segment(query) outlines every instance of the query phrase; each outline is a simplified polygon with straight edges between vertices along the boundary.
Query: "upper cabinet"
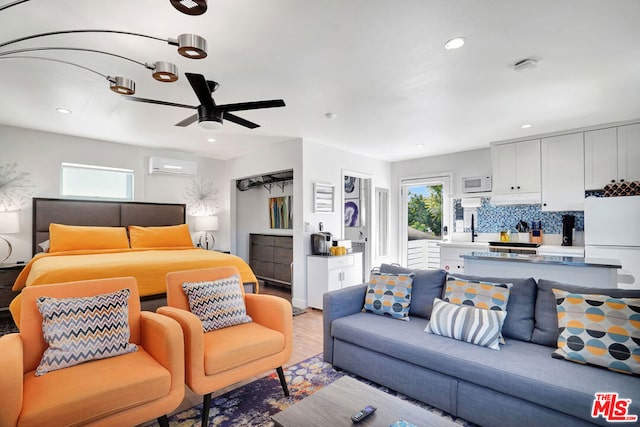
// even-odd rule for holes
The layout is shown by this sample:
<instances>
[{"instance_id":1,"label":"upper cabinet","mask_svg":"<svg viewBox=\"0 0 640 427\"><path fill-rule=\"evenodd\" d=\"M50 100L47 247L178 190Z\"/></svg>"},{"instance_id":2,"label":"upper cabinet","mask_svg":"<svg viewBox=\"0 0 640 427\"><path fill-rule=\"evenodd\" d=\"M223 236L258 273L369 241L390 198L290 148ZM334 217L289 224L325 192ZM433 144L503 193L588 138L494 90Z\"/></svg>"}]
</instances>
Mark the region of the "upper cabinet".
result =
<instances>
[{"instance_id":1,"label":"upper cabinet","mask_svg":"<svg viewBox=\"0 0 640 427\"><path fill-rule=\"evenodd\" d=\"M584 139L585 171L585 189L590 190L603 189L605 185L617 182L619 178L618 173L617 128L608 128L599 130L584 132Z\"/></svg>"},{"instance_id":2,"label":"upper cabinet","mask_svg":"<svg viewBox=\"0 0 640 427\"><path fill-rule=\"evenodd\" d=\"M621 181L640 181L640 124L621 126L617 128L617 132L618 142L617 146L618 156L618 179Z\"/></svg>"},{"instance_id":3,"label":"upper cabinet","mask_svg":"<svg viewBox=\"0 0 640 427\"><path fill-rule=\"evenodd\" d=\"M596 190L603 189L607 184L640 180L640 123L617 127L585 132L585 189L590 190Z\"/></svg>"},{"instance_id":4,"label":"upper cabinet","mask_svg":"<svg viewBox=\"0 0 640 427\"><path fill-rule=\"evenodd\" d=\"M584 209L585 186L584 181L585 170L583 132L546 138L542 139L541 146L542 211L578 211Z\"/></svg>"},{"instance_id":5,"label":"upper cabinet","mask_svg":"<svg viewBox=\"0 0 640 427\"><path fill-rule=\"evenodd\" d=\"M540 139L493 146L491 149L493 172L493 194L529 193L540 192L541 188L540 153Z\"/></svg>"}]
</instances>

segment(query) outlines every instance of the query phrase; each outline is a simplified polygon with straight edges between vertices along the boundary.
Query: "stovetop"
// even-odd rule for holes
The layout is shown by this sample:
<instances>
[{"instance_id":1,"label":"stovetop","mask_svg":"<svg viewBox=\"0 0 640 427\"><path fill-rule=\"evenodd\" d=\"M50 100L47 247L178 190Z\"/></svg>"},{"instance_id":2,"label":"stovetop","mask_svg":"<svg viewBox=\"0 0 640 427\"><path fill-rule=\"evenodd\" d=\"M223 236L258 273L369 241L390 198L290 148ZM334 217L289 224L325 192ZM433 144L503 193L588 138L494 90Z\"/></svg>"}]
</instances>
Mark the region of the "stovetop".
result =
<instances>
[{"instance_id":1,"label":"stovetop","mask_svg":"<svg viewBox=\"0 0 640 427\"><path fill-rule=\"evenodd\" d=\"M530 248L537 248L541 246L541 244L539 243L535 243L513 242L489 241L489 246L501 247Z\"/></svg>"}]
</instances>

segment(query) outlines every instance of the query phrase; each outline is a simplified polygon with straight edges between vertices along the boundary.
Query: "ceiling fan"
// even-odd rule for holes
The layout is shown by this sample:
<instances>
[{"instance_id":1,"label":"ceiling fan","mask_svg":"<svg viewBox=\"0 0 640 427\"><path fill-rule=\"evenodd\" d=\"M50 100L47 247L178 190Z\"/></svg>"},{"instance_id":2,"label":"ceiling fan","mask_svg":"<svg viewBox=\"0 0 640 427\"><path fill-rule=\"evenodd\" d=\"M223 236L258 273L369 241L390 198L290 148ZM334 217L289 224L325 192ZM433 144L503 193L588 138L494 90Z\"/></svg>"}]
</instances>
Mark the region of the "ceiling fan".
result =
<instances>
[{"instance_id":1,"label":"ceiling fan","mask_svg":"<svg viewBox=\"0 0 640 427\"><path fill-rule=\"evenodd\" d=\"M217 82L206 80L202 74L184 73L187 78L197 97L201 104L197 106L188 105L130 96L124 98L132 101L185 108L192 109L196 109L197 113L175 124L175 126L185 127L197 121L202 128L209 129L218 129L222 127L223 118L239 125L252 129L259 127L259 125L230 113L234 111L280 107L284 107L285 103L282 99L247 102L230 104L216 105L211 95L219 86Z\"/></svg>"}]
</instances>

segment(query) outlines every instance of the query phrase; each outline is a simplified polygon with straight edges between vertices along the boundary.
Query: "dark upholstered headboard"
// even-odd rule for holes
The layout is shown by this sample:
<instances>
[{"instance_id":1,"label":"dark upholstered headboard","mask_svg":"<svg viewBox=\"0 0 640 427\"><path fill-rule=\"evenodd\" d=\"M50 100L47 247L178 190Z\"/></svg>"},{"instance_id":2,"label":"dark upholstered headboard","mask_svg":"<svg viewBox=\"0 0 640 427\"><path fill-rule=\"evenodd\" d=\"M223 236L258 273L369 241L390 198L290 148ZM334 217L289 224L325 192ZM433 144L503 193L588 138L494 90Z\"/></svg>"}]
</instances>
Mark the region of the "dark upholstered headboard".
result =
<instances>
[{"instance_id":1,"label":"dark upholstered headboard","mask_svg":"<svg viewBox=\"0 0 640 427\"><path fill-rule=\"evenodd\" d=\"M163 226L184 224L186 220L186 204L149 203L143 202L123 202L38 198L33 198L33 207L32 253L35 254L42 251L38 244L49 239L49 223L56 223L70 225L93 226L122 226L126 227L130 225L147 226Z\"/></svg>"}]
</instances>

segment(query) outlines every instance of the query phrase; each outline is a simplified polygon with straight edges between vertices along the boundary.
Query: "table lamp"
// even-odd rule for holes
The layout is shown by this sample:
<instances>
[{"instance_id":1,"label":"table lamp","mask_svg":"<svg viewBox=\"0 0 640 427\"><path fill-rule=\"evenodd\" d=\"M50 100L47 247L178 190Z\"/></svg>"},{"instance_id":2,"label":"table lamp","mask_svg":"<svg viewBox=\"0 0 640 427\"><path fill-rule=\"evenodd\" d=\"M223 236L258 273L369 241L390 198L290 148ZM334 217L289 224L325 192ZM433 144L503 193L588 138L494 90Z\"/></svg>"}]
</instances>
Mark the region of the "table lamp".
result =
<instances>
[{"instance_id":1,"label":"table lamp","mask_svg":"<svg viewBox=\"0 0 640 427\"><path fill-rule=\"evenodd\" d=\"M213 215L207 216L195 216L195 230L198 232L202 232L198 240L198 246L205 249L210 250L214 249L215 242L215 238L211 231L218 230L219 225L219 221L217 216Z\"/></svg>"},{"instance_id":2,"label":"table lamp","mask_svg":"<svg viewBox=\"0 0 640 427\"><path fill-rule=\"evenodd\" d=\"M18 212L0 212L0 234L11 234L20 232L19 225L19 221ZM7 245L8 249L8 254L4 258L0 260L0 264L4 262L7 258L8 259L12 252L12 244L6 239L0 236L0 239L5 241Z\"/></svg>"}]
</instances>

